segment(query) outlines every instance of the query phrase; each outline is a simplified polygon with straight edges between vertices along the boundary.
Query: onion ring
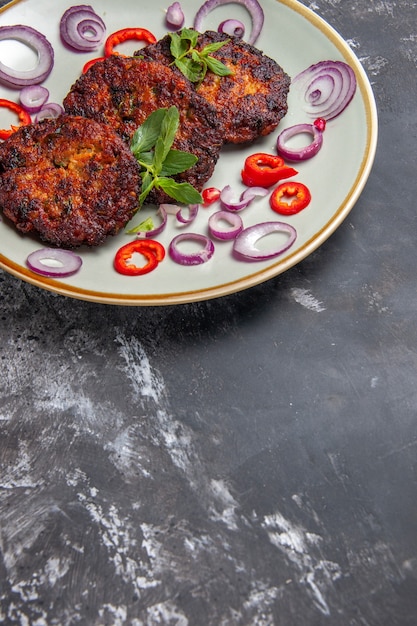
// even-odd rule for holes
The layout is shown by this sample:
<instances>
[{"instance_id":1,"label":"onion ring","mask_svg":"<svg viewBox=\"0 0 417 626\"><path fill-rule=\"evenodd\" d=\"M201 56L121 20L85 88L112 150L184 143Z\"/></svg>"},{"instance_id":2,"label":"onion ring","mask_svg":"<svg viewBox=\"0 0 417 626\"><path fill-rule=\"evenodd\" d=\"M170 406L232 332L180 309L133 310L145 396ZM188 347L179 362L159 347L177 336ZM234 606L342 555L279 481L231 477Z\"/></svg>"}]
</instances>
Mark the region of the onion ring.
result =
<instances>
[{"instance_id":1,"label":"onion ring","mask_svg":"<svg viewBox=\"0 0 417 626\"><path fill-rule=\"evenodd\" d=\"M234 19L227 19L220 23L218 27L218 32L224 34L242 39L245 33L245 28L244 24L240 20Z\"/></svg>"},{"instance_id":2,"label":"onion ring","mask_svg":"<svg viewBox=\"0 0 417 626\"><path fill-rule=\"evenodd\" d=\"M27 70L18 70L11 68L0 62L0 83L10 88L16 89L20 89L27 86L41 83L48 77L52 70L54 63L54 52L52 46L43 34L30 26L22 25L17 25L13 26L4 26L0 27L0 40L14 40L19 41L36 52L37 56L37 62L34 68Z\"/></svg>"},{"instance_id":3,"label":"onion ring","mask_svg":"<svg viewBox=\"0 0 417 626\"><path fill-rule=\"evenodd\" d=\"M104 22L91 6L85 5L75 5L66 10L61 18L59 28L62 41L71 48L79 52L87 52L96 50L104 40L106 32L106 27Z\"/></svg>"},{"instance_id":4,"label":"onion ring","mask_svg":"<svg viewBox=\"0 0 417 626\"><path fill-rule=\"evenodd\" d=\"M326 60L310 66L294 77L291 85L301 90L304 95L304 107L307 114L313 119L322 118L328 121L335 118L343 112L352 99L356 91L357 80L354 71L346 62Z\"/></svg>"},{"instance_id":5,"label":"onion ring","mask_svg":"<svg viewBox=\"0 0 417 626\"><path fill-rule=\"evenodd\" d=\"M212 10L220 6L227 4L239 4L245 7L250 14L252 22L252 28L248 43L254 45L258 38L263 27L264 19L264 12L258 0L206 0L199 9L194 19L194 29L201 33L203 21Z\"/></svg>"},{"instance_id":6,"label":"onion ring","mask_svg":"<svg viewBox=\"0 0 417 626\"><path fill-rule=\"evenodd\" d=\"M208 220L208 226L211 237L212 236L222 241L234 239L243 229L243 223L239 214L224 210L220 210L211 215ZM226 222L229 226L229 228L225 229L220 226L221 222Z\"/></svg>"},{"instance_id":7,"label":"onion ring","mask_svg":"<svg viewBox=\"0 0 417 626\"><path fill-rule=\"evenodd\" d=\"M44 119L55 119L65 112L61 104L50 102L44 104L36 115L34 121L38 122Z\"/></svg>"},{"instance_id":8,"label":"onion ring","mask_svg":"<svg viewBox=\"0 0 417 626\"><path fill-rule=\"evenodd\" d=\"M297 162L309 159L317 154L321 148L323 143L323 132L318 129L314 124L298 124L285 129L278 135L277 142L277 150L280 155L288 161ZM297 150L289 148L286 144L287 141L298 134L308 134L312 136L312 141L306 146Z\"/></svg>"},{"instance_id":9,"label":"onion ring","mask_svg":"<svg viewBox=\"0 0 417 626\"><path fill-rule=\"evenodd\" d=\"M82 267L82 261L81 257L71 251L57 248L43 248L30 253L26 261L28 268L40 275L48 277L61 278L73 275ZM48 264L48 261L53 262Z\"/></svg>"},{"instance_id":10,"label":"onion ring","mask_svg":"<svg viewBox=\"0 0 417 626\"><path fill-rule=\"evenodd\" d=\"M31 85L23 88L20 93L19 96L20 103L24 109L30 113L38 113L47 101L49 97L49 92L46 88L41 85Z\"/></svg>"},{"instance_id":11,"label":"onion ring","mask_svg":"<svg viewBox=\"0 0 417 626\"><path fill-rule=\"evenodd\" d=\"M233 253L240 259L251 261L261 261L271 259L282 254L290 248L296 240L297 234L295 228L289 224L282 222L263 222L247 228L243 230L236 238L233 245ZM282 232L288 236L286 241L278 247L271 251L263 252L256 247L256 243L262 238L267 235L276 232Z\"/></svg>"},{"instance_id":12,"label":"onion ring","mask_svg":"<svg viewBox=\"0 0 417 626\"><path fill-rule=\"evenodd\" d=\"M173 238L168 249L170 256L174 261L182 265L188 266L197 265L207 262L213 255L215 250L214 244L209 238L204 235L196 233L181 233ZM179 250L178 244L184 241L202 243L203 248L198 251L185 253Z\"/></svg>"}]
</instances>

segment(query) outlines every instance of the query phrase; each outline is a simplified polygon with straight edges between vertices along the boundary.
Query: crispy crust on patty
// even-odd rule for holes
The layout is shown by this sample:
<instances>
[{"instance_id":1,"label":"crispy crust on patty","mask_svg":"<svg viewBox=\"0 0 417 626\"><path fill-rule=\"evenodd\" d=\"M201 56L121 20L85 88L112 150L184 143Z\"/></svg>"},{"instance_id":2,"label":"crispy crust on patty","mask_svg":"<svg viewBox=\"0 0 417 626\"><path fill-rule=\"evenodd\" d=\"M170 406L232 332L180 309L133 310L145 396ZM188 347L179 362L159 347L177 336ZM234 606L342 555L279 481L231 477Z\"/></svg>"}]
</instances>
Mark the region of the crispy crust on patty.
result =
<instances>
[{"instance_id":1,"label":"crispy crust on patty","mask_svg":"<svg viewBox=\"0 0 417 626\"><path fill-rule=\"evenodd\" d=\"M65 248L74 248L82 245L95 246L101 244L110 235L115 235L130 220L137 208L141 182L138 164L130 151L118 135L107 125L81 117L63 115L56 119L50 119L20 128L7 140L0 145L0 207L20 232L37 234L44 243Z\"/></svg>"},{"instance_id":2,"label":"crispy crust on patty","mask_svg":"<svg viewBox=\"0 0 417 626\"><path fill-rule=\"evenodd\" d=\"M198 159L197 163L187 171L174 177L178 181L187 181L200 191L212 174L222 145L222 131L215 109L193 89L189 81L164 64L154 61L117 55L113 55L102 61L97 62L83 75L74 84L64 100L65 110L71 114L82 115L108 124L114 128L126 142L130 142L135 130L148 116L154 110L175 105L180 112L180 126L172 148L193 153ZM151 200L166 201L166 197L153 198Z\"/></svg>"},{"instance_id":3,"label":"crispy crust on patty","mask_svg":"<svg viewBox=\"0 0 417 626\"><path fill-rule=\"evenodd\" d=\"M211 55L232 69L232 75L220 77L209 71L196 91L215 107L220 118L225 143L239 143L250 142L273 131L287 112L287 100L290 84L290 78L278 64L259 50L238 38L211 31L207 31L199 35L196 48L200 50L209 44L225 41L225 45ZM150 58L170 65L174 59L170 51L171 36L167 34L164 38L139 50L134 54L140 58Z\"/></svg>"}]
</instances>

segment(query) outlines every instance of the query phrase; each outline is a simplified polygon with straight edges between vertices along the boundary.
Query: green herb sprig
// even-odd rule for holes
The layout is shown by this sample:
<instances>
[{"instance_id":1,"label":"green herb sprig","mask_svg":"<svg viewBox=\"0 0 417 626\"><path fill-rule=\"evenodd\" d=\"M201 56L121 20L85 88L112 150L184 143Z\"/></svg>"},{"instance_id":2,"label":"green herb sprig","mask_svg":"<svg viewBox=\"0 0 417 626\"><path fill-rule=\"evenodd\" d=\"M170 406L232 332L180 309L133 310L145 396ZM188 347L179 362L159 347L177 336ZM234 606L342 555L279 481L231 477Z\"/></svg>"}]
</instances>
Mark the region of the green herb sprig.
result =
<instances>
[{"instance_id":1,"label":"green herb sprig","mask_svg":"<svg viewBox=\"0 0 417 626\"><path fill-rule=\"evenodd\" d=\"M172 148L173 143L179 126L179 113L177 107L172 106L167 109L163 108L158 109L150 114L143 124L138 127L133 135L130 148L141 168L142 189L139 199L139 203L141 207L146 198L153 189L163 190L168 196L181 203L188 204L196 204L202 202L201 194L190 184L186 182L177 183L171 176L184 172L195 164L198 160L196 156L190 153Z\"/></svg>"},{"instance_id":2,"label":"green herb sprig","mask_svg":"<svg viewBox=\"0 0 417 626\"><path fill-rule=\"evenodd\" d=\"M205 77L208 70L219 76L226 76L234 73L227 66L211 55L226 44L229 40L209 44L200 50L196 49L199 33L195 30L183 28L179 33L170 33L171 40L170 49L171 53L174 58L173 63L191 82L201 84Z\"/></svg>"}]
</instances>

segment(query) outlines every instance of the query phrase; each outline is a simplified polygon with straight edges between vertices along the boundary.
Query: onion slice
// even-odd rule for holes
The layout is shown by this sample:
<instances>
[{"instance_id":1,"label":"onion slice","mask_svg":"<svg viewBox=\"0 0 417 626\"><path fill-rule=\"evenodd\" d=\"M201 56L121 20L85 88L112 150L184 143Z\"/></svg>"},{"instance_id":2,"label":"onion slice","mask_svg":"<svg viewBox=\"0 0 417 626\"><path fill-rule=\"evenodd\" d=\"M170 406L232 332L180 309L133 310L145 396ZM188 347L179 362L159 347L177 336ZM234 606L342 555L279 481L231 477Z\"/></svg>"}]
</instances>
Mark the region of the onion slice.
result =
<instances>
[{"instance_id":1,"label":"onion slice","mask_svg":"<svg viewBox=\"0 0 417 626\"><path fill-rule=\"evenodd\" d=\"M352 99L356 91L357 82L354 71L347 63L340 61L325 60L312 65L297 75L292 82L292 86L303 92L305 112L313 119L322 118L328 121L335 118L343 112Z\"/></svg>"},{"instance_id":2,"label":"onion slice","mask_svg":"<svg viewBox=\"0 0 417 626\"><path fill-rule=\"evenodd\" d=\"M168 249L170 256L176 263L187 266L198 265L206 262L213 256L215 249L213 242L209 238L202 234L196 233L181 233L173 238ZM198 251L189 252L187 253L180 250L180 244L183 242L196 242L202 246Z\"/></svg>"},{"instance_id":3,"label":"onion slice","mask_svg":"<svg viewBox=\"0 0 417 626\"><path fill-rule=\"evenodd\" d=\"M19 96L20 103L24 109L30 113L36 113L40 111L42 107L47 101L49 97L49 92L46 88L41 85L31 85L23 88L20 93Z\"/></svg>"},{"instance_id":4,"label":"onion slice","mask_svg":"<svg viewBox=\"0 0 417 626\"><path fill-rule=\"evenodd\" d=\"M169 6L166 12L166 22L168 27L172 29L178 29L182 27L185 21L185 17L180 2L175 2Z\"/></svg>"},{"instance_id":5,"label":"onion slice","mask_svg":"<svg viewBox=\"0 0 417 626\"><path fill-rule=\"evenodd\" d=\"M243 223L239 214L224 210L221 210L214 213L209 217L208 224L210 235L220 240L230 240L235 238L243 229ZM229 227L225 229L222 225L222 223L226 223Z\"/></svg>"},{"instance_id":6,"label":"onion slice","mask_svg":"<svg viewBox=\"0 0 417 626\"><path fill-rule=\"evenodd\" d=\"M248 11L251 17L252 24L252 28L248 43L254 45L258 38L263 27L264 19L264 12L258 0L206 0L199 9L194 19L194 29L200 32L203 32L203 22L206 17L213 9L226 4L238 4L244 6Z\"/></svg>"},{"instance_id":7,"label":"onion slice","mask_svg":"<svg viewBox=\"0 0 417 626\"><path fill-rule=\"evenodd\" d=\"M43 276L50 277L61 278L73 275L82 267L82 260L80 256L69 250L54 248L42 248L31 253L27 258L26 262L28 267L34 272Z\"/></svg>"},{"instance_id":8,"label":"onion slice","mask_svg":"<svg viewBox=\"0 0 417 626\"><path fill-rule=\"evenodd\" d=\"M247 228L242 231L236 238L233 245L233 253L242 260L257 261L269 260L282 254L290 248L295 242L297 235L295 228L289 224L282 222L263 222ZM260 239L272 233L277 232L284 233L287 237L285 242L272 250L265 251L261 251L256 245Z\"/></svg>"},{"instance_id":9,"label":"onion slice","mask_svg":"<svg viewBox=\"0 0 417 626\"><path fill-rule=\"evenodd\" d=\"M245 28L244 24L240 20L234 19L227 19L220 23L218 27L218 32L224 34L242 39L245 33Z\"/></svg>"},{"instance_id":10,"label":"onion slice","mask_svg":"<svg viewBox=\"0 0 417 626\"><path fill-rule=\"evenodd\" d=\"M104 40L106 32L106 27L104 22L91 6L87 5L74 5L65 11L61 18L59 28L62 41L68 46L74 50L80 52L87 52L96 50Z\"/></svg>"},{"instance_id":11,"label":"onion slice","mask_svg":"<svg viewBox=\"0 0 417 626\"><path fill-rule=\"evenodd\" d=\"M317 154L322 147L323 139L323 132L318 129L314 124L305 124L299 124L286 128L278 135L277 142L277 151L282 157L288 161L297 162L309 159ZM306 146L297 150L289 148L286 141L299 134L309 134L312 138L311 142Z\"/></svg>"},{"instance_id":12,"label":"onion slice","mask_svg":"<svg viewBox=\"0 0 417 626\"><path fill-rule=\"evenodd\" d=\"M48 77L52 70L54 63L54 52L52 46L43 34L31 27L26 25L16 25L12 26L4 26L0 27L0 41L5 40L15 40L20 42L32 49L37 55L37 61L36 66L28 70L19 70L11 68L0 61L0 83L10 88L16 89L20 89L29 85L38 84L42 82Z\"/></svg>"},{"instance_id":13,"label":"onion slice","mask_svg":"<svg viewBox=\"0 0 417 626\"><path fill-rule=\"evenodd\" d=\"M63 108L59 103L50 102L45 104L44 104L36 115L34 121L38 122L44 119L55 119L65 112Z\"/></svg>"},{"instance_id":14,"label":"onion slice","mask_svg":"<svg viewBox=\"0 0 417 626\"><path fill-rule=\"evenodd\" d=\"M259 187L251 187L244 190L238 199L235 198L233 190L230 185L226 185L221 191L220 198L220 202L224 209L235 212L245 209L252 201L254 199L259 196L264 196L270 192L267 189Z\"/></svg>"},{"instance_id":15,"label":"onion slice","mask_svg":"<svg viewBox=\"0 0 417 626\"><path fill-rule=\"evenodd\" d=\"M176 217L179 222L183 224L188 224L192 223L198 214L199 208L199 204L192 204L185 207L179 207L177 212ZM184 208L186 212L188 209L188 215L184 212Z\"/></svg>"}]
</instances>

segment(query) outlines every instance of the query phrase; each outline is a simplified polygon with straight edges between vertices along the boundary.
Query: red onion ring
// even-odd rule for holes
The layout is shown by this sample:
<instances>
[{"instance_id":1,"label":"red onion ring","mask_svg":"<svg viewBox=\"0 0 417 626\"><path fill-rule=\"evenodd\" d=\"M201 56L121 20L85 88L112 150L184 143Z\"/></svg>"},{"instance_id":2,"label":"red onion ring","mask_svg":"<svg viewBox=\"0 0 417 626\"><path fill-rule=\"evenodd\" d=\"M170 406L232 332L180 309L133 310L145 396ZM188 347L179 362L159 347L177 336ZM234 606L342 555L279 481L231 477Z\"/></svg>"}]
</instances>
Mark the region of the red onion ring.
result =
<instances>
[{"instance_id":1,"label":"red onion ring","mask_svg":"<svg viewBox=\"0 0 417 626\"><path fill-rule=\"evenodd\" d=\"M0 83L10 88L17 89L42 82L48 77L52 70L54 62L54 52L52 46L43 34L31 27L24 25L16 25L12 26L4 26L0 27L0 41L5 40L15 40L20 42L27 46L36 52L37 56L37 62L34 68L27 70L19 70L11 68L0 62Z\"/></svg>"},{"instance_id":2,"label":"red onion ring","mask_svg":"<svg viewBox=\"0 0 417 626\"><path fill-rule=\"evenodd\" d=\"M165 203L160 205L167 214L175 215L178 221L183 224L188 224L192 223L197 216L199 209L199 204L194 204L188 205L185 207L175 204L169 204ZM183 210L188 210L188 215L184 214Z\"/></svg>"},{"instance_id":3,"label":"red onion ring","mask_svg":"<svg viewBox=\"0 0 417 626\"><path fill-rule=\"evenodd\" d=\"M42 248L31 253L27 258L26 262L29 268L36 273L42 276L60 278L70 276L76 273L82 267L82 258L71 251L55 248ZM56 263L48 264L48 260Z\"/></svg>"},{"instance_id":4,"label":"red onion ring","mask_svg":"<svg viewBox=\"0 0 417 626\"><path fill-rule=\"evenodd\" d=\"M106 27L104 22L91 6L87 5L75 5L66 10L61 18L59 28L62 41L71 48L79 52L86 52L96 50L104 40L106 32Z\"/></svg>"},{"instance_id":5,"label":"red onion ring","mask_svg":"<svg viewBox=\"0 0 417 626\"><path fill-rule=\"evenodd\" d=\"M323 132L318 129L314 124L298 124L285 129L278 135L277 142L277 151L285 160L296 162L306 160L316 155L322 147L323 139ZM300 149L296 150L289 148L286 144L287 141L298 134L308 134L312 136L312 141L306 146Z\"/></svg>"},{"instance_id":6,"label":"red onion ring","mask_svg":"<svg viewBox=\"0 0 417 626\"><path fill-rule=\"evenodd\" d=\"M234 19L227 19L219 24L218 29L219 33L225 34L236 37L242 39L245 33L245 28L244 24L240 20Z\"/></svg>"},{"instance_id":7,"label":"red onion ring","mask_svg":"<svg viewBox=\"0 0 417 626\"><path fill-rule=\"evenodd\" d=\"M41 85L31 85L23 88L20 93L19 96L20 103L24 109L30 113L36 113L40 111L42 107L47 101L49 97L49 92L46 88Z\"/></svg>"},{"instance_id":8,"label":"red onion ring","mask_svg":"<svg viewBox=\"0 0 417 626\"><path fill-rule=\"evenodd\" d=\"M55 119L60 115L64 113L64 109L60 104L51 102L52 103L47 103L41 107L40 111L35 115L34 122L38 122L44 119Z\"/></svg>"},{"instance_id":9,"label":"red onion ring","mask_svg":"<svg viewBox=\"0 0 417 626\"><path fill-rule=\"evenodd\" d=\"M143 237L152 239L161 233L165 229L167 222L167 212L164 205L161 204L156 212L156 215L159 215L161 219L160 223L156 226L148 230L146 229L140 230L142 223L137 226L125 231L128 234L135 234L139 238ZM153 227L153 221L151 222Z\"/></svg>"},{"instance_id":10,"label":"red onion ring","mask_svg":"<svg viewBox=\"0 0 417 626\"><path fill-rule=\"evenodd\" d=\"M159 214L161 218L161 221L159 225L153 229L144 233L145 238L152 238L160 234L165 229L167 222L167 212L164 208L163 205L160 205L157 211L157 214Z\"/></svg>"},{"instance_id":11,"label":"red onion ring","mask_svg":"<svg viewBox=\"0 0 417 626\"><path fill-rule=\"evenodd\" d=\"M243 229L243 223L239 214L224 210L220 210L211 215L208 220L208 226L210 235L220 240L230 240L235 238ZM225 230L220 224L225 221L230 227Z\"/></svg>"},{"instance_id":12,"label":"red onion ring","mask_svg":"<svg viewBox=\"0 0 417 626\"><path fill-rule=\"evenodd\" d=\"M271 259L282 254L290 248L295 242L297 235L295 228L289 224L282 222L263 222L244 229L236 238L233 245L233 253L240 259L252 261L261 261ZM289 235L285 243L271 251L265 252L256 247L256 243L262 238L267 235L276 232L280 232Z\"/></svg>"},{"instance_id":13,"label":"red onion ring","mask_svg":"<svg viewBox=\"0 0 417 626\"><path fill-rule=\"evenodd\" d=\"M292 82L292 86L297 88L304 92L305 111L313 119L321 117L328 121L335 118L343 112L352 99L356 91L357 80L354 71L346 62L326 60L310 66L295 77Z\"/></svg>"},{"instance_id":14,"label":"red onion ring","mask_svg":"<svg viewBox=\"0 0 417 626\"><path fill-rule=\"evenodd\" d=\"M230 185L226 185L221 191L220 198L221 205L226 209L234 212L243 210L250 204L255 197L260 196L264 196L269 192L266 188L256 187L248 188L243 191L238 200L234 199L234 193Z\"/></svg>"},{"instance_id":15,"label":"red onion ring","mask_svg":"<svg viewBox=\"0 0 417 626\"><path fill-rule=\"evenodd\" d=\"M193 204L186 207L180 207L179 208L176 214L176 217L178 221L184 224L188 224L192 223L197 216L199 208L199 204ZM185 208L188 212L188 216L185 216L183 212Z\"/></svg>"},{"instance_id":16,"label":"red onion ring","mask_svg":"<svg viewBox=\"0 0 417 626\"><path fill-rule=\"evenodd\" d=\"M187 266L198 265L206 262L213 256L215 249L213 242L209 238L204 235L196 233L181 233L173 238L169 245L168 251L172 260L179 264ZM192 242L196 242L204 246L199 251L184 253L179 248L179 244L185 241Z\"/></svg>"},{"instance_id":17,"label":"red onion ring","mask_svg":"<svg viewBox=\"0 0 417 626\"><path fill-rule=\"evenodd\" d=\"M266 196L269 192L268 188L263 187L259 187L253 186L255 187L250 187L244 190L242 194L241 195L241 199L245 201L247 200L251 202L251 201L257 197L262 197Z\"/></svg>"},{"instance_id":18,"label":"red onion ring","mask_svg":"<svg viewBox=\"0 0 417 626\"><path fill-rule=\"evenodd\" d=\"M222 5L229 4L238 4L244 6L250 14L252 22L252 28L248 43L254 45L259 36L263 26L264 20L264 12L258 0L206 0L198 11L194 19L194 29L200 32L203 32L203 22L207 15L214 9Z\"/></svg>"},{"instance_id":19,"label":"red onion ring","mask_svg":"<svg viewBox=\"0 0 417 626\"><path fill-rule=\"evenodd\" d=\"M178 29L182 27L185 21L185 17L181 6L179 2L175 2L169 6L166 12L166 22L168 27L174 29Z\"/></svg>"}]
</instances>

